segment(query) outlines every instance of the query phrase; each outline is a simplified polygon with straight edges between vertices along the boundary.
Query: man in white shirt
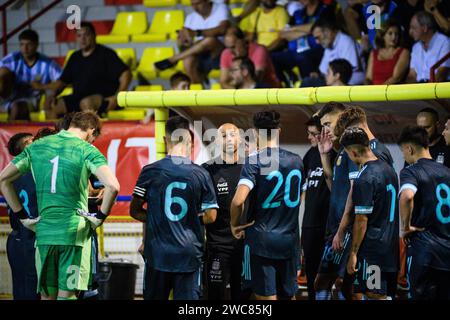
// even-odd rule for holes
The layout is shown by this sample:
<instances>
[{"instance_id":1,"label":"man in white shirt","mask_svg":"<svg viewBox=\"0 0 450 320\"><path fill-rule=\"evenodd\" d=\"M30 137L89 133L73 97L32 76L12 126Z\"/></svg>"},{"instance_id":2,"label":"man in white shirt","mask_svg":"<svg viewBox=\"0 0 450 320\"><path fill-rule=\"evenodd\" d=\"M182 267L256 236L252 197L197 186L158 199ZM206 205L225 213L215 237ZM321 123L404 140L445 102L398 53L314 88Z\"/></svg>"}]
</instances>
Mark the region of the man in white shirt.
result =
<instances>
[{"instance_id":1,"label":"man in white shirt","mask_svg":"<svg viewBox=\"0 0 450 320\"><path fill-rule=\"evenodd\" d=\"M325 18L327 19L322 18L316 21L312 28L312 33L318 43L320 43L325 50L319 67L320 74L315 73L311 73L310 77L306 78L302 81L302 87L313 86L325 86L325 76L327 73L330 62L337 59L345 59L352 65L352 75L348 83L350 85L356 85L363 84L365 76L365 63L362 57L362 51L360 45L352 38L348 35L340 31L335 20L329 17Z\"/></svg>"},{"instance_id":2,"label":"man in white shirt","mask_svg":"<svg viewBox=\"0 0 450 320\"><path fill-rule=\"evenodd\" d=\"M431 68L450 51L450 38L436 31L437 29L436 23L432 15L427 12L422 11L415 14L411 20L409 34L416 42L413 47L411 56L410 69L408 76L408 82L429 82ZM435 81L440 82L448 80L450 73L450 59L446 59L435 71Z\"/></svg>"},{"instance_id":3,"label":"man in white shirt","mask_svg":"<svg viewBox=\"0 0 450 320\"><path fill-rule=\"evenodd\" d=\"M160 70L164 70L175 66L178 61L183 60L184 65L186 72L192 81L192 83L202 83L211 69L219 69L220 61L220 54L224 47L222 42L222 38L229 26L229 21L230 15L228 7L224 4L214 3L209 0L191 0L191 4L194 11L187 16L185 22L183 29L179 31L177 42L180 49L179 53L170 58L156 62L155 67Z\"/></svg>"}]
</instances>

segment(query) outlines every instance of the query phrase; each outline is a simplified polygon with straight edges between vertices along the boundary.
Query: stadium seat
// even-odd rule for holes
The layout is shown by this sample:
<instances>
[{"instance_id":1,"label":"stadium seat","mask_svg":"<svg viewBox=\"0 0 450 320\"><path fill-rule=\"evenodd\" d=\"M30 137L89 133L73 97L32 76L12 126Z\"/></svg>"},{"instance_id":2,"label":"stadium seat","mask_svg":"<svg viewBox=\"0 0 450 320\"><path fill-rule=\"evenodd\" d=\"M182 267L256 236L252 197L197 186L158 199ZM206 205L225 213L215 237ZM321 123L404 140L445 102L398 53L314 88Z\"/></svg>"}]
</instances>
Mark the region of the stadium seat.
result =
<instances>
[{"instance_id":1,"label":"stadium seat","mask_svg":"<svg viewBox=\"0 0 450 320\"><path fill-rule=\"evenodd\" d=\"M73 93L73 88L71 86L67 86L58 96L58 98L61 97L65 96L70 95Z\"/></svg>"},{"instance_id":2,"label":"stadium seat","mask_svg":"<svg viewBox=\"0 0 450 320\"><path fill-rule=\"evenodd\" d=\"M244 31L250 32L249 21L250 21L248 17L245 17L239 24L239 28ZM237 17L238 16L242 13L243 9L242 7L238 7L240 8L235 8L231 9L231 13L233 17Z\"/></svg>"},{"instance_id":3,"label":"stadium seat","mask_svg":"<svg viewBox=\"0 0 450 320\"><path fill-rule=\"evenodd\" d=\"M66 21L60 21L55 24L55 38L57 43L66 42L76 42L76 34L75 30L71 30L67 28L67 24ZM114 24L114 20L96 20L94 21L90 21L93 25L96 31L96 35L105 35L110 34Z\"/></svg>"},{"instance_id":4,"label":"stadium seat","mask_svg":"<svg viewBox=\"0 0 450 320\"><path fill-rule=\"evenodd\" d=\"M128 109L124 110L108 111L107 116L108 120L140 120L144 119L146 114L146 110L144 109Z\"/></svg>"},{"instance_id":5,"label":"stadium seat","mask_svg":"<svg viewBox=\"0 0 450 320\"><path fill-rule=\"evenodd\" d=\"M134 91L163 91L163 86L161 85L138 85L140 86L136 86Z\"/></svg>"},{"instance_id":6,"label":"stadium seat","mask_svg":"<svg viewBox=\"0 0 450 320\"><path fill-rule=\"evenodd\" d=\"M122 61L133 71L136 67L137 63L135 49L133 48L115 48L114 50Z\"/></svg>"},{"instance_id":7,"label":"stadium seat","mask_svg":"<svg viewBox=\"0 0 450 320\"><path fill-rule=\"evenodd\" d=\"M151 7L173 7L177 4L177 0L143 0L143 2L144 6Z\"/></svg>"},{"instance_id":8,"label":"stadium seat","mask_svg":"<svg viewBox=\"0 0 450 320\"><path fill-rule=\"evenodd\" d=\"M169 79L172 74L176 72L176 69L172 68L163 71L158 74L154 67L154 63L161 60L168 58L174 55L174 49L171 47L156 47L154 48L146 48L143 53L139 64L137 68L138 75L143 77L148 80L156 79L157 75L164 79Z\"/></svg>"},{"instance_id":9,"label":"stadium seat","mask_svg":"<svg viewBox=\"0 0 450 320\"><path fill-rule=\"evenodd\" d=\"M147 20L147 16L146 12L140 11L142 12L119 12L116 17L115 23L111 32L109 35L97 35L97 42L103 44L126 43L128 42L131 35L142 34L147 30L148 25Z\"/></svg>"},{"instance_id":10,"label":"stadium seat","mask_svg":"<svg viewBox=\"0 0 450 320\"><path fill-rule=\"evenodd\" d=\"M195 84L191 84L189 88L189 90L203 90L203 85L199 83Z\"/></svg>"},{"instance_id":11,"label":"stadium seat","mask_svg":"<svg viewBox=\"0 0 450 320\"><path fill-rule=\"evenodd\" d=\"M222 89L220 83L214 83L212 84L210 89L213 90L220 90Z\"/></svg>"},{"instance_id":12,"label":"stadium seat","mask_svg":"<svg viewBox=\"0 0 450 320\"><path fill-rule=\"evenodd\" d=\"M208 78L220 78L220 69L214 69L210 71L208 75Z\"/></svg>"},{"instance_id":13,"label":"stadium seat","mask_svg":"<svg viewBox=\"0 0 450 320\"><path fill-rule=\"evenodd\" d=\"M46 120L45 112L43 110L41 111L36 112L32 112L31 111L30 116L31 121L36 122L45 122Z\"/></svg>"},{"instance_id":14,"label":"stadium seat","mask_svg":"<svg viewBox=\"0 0 450 320\"><path fill-rule=\"evenodd\" d=\"M66 55L63 66L64 68L67 63L70 57L75 51L76 50L71 49L73 50L69 50Z\"/></svg>"},{"instance_id":15,"label":"stadium seat","mask_svg":"<svg viewBox=\"0 0 450 320\"><path fill-rule=\"evenodd\" d=\"M191 0L181 0L180 3L185 6L191 6Z\"/></svg>"},{"instance_id":16,"label":"stadium seat","mask_svg":"<svg viewBox=\"0 0 450 320\"><path fill-rule=\"evenodd\" d=\"M165 41L169 38L176 41L177 35L176 31L182 29L184 22L184 11L180 10L171 10L167 11L159 11L155 12L151 25L147 33L138 35L132 35L132 42L161 42Z\"/></svg>"}]
</instances>

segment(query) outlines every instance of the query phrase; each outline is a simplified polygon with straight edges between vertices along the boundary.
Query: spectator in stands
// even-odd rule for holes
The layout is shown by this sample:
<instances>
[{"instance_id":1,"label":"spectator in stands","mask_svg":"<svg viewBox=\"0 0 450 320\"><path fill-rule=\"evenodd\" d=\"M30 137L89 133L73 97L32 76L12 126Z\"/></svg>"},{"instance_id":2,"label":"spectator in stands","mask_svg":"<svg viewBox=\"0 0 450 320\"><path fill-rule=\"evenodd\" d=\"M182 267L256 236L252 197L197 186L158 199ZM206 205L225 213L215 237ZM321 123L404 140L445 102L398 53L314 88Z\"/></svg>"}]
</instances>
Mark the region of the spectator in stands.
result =
<instances>
[{"instance_id":1,"label":"spectator in stands","mask_svg":"<svg viewBox=\"0 0 450 320\"><path fill-rule=\"evenodd\" d=\"M189 90L189 89L191 82L190 78L185 74L181 72L178 72L171 76L170 80L170 84L171 90Z\"/></svg>"},{"instance_id":2,"label":"spectator in stands","mask_svg":"<svg viewBox=\"0 0 450 320\"><path fill-rule=\"evenodd\" d=\"M326 77L326 82L327 86L346 86L351 78L352 74L352 66L347 60L343 59L336 59L329 63L328 71Z\"/></svg>"},{"instance_id":3,"label":"spectator in stands","mask_svg":"<svg viewBox=\"0 0 450 320\"><path fill-rule=\"evenodd\" d=\"M230 69L230 74L232 78L232 84L235 89L249 89L262 88L266 87L262 83L258 83L256 80L255 67L252 61L248 58L234 58L232 64L231 71Z\"/></svg>"},{"instance_id":4,"label":"spectator in stands","mask_svg":"<svg viewBox=\"0 0 450 320\"><path fill-rule=\"evenodd\" d=\"M327 72L328 68L330 62L336 59L346 59L352 66L352 76L349 81L349 85L363 84L365 75L364 72L364 61L361 56L362 53L361 48L357 42L349 36L338 29L336 21L328 16L325 16L316 21L312 29L313 36L325 49L319 68L319 73L312 72L309 77L303 79L301 87L322 86L326 84L324 77Z\"/></svg>"},{"instance_id":5,"label":"spectator in stands","mask_svg":"<svg viewBox=\"0 0 450 320\"><path fill-rule=\"evenodd\" d=\"M366 84L373 84L377 85L382 84L394 84L402 82L406 76L409 68L410 54L409 50L405 49L400 45L401 41L401 26L396 22L390 19L381 29L377 30L377 34L375 40L377 49L372 50L370 54L366 75Z\"/></svg>"},{"instance_id":6,"label":"spectator in stands","mask_svg":"<svg viewBox=\"0 0 450 320\"><path fill-rule=\"evenodd\" d=\"M224 43L225 43L226 49L222 52L220 60L220 83L222 88L234 88L230 71L233 59L237 57L248 57L253 63L255 67L256 79L261 82L265 82L268 86L276 88L281 86L276 75L275 70L268 52L265 47L254 42L248 42L245 38L244 34L238 27L232 27L227 30Z\"/></svg>"},{"instance_id":7,"label":"spectator in stands","mask_svg":"<svg viewBox=\"0 0 450 320\"><path fill-rule=\"evenodd\" d=\"M413 16L417 13L424 10L424 0L402 0L397 2L397 8L395 13L392 18L399 22L401 26L401 36L403 40L403 46L410 51L415 41L409 36L409 30L410 22Z\"/></svg>"},{"instance_id":8,"label":"spectator in stands","mask_svg":"<svg viewBox=\"0 0 450 320\"><path fill-rule=\"evenodd\" d=\"M0 103L0 112L8 112L8 120L30 120L30 111L38 109L41 96L41 90L48 89L47 84L58 79L61 74L61 69L57 63L37 51L39 43L39 36L34 30L28 29L19 34L20 51L9 54L0 61L0 97L2 101Z\"/></svg>"},{"instance_id":9,"label":"spectator in stands","mask_svg":"<svg viewBox=\"0 0 450 320\"><path fill-rule=\"evenodd\" d=\"M437 31L436 23L432 15L427 12L420 12L412 17L410 28L410 35L416 42L413 47L411 57L410 68L408 78L408 82L429 82L431 68L441 59L450 52L450 40L448 37ZM435 80L438 82L447 80L449 75L450 59L448 59L438 67L435 73Z\"/></svg>"},{"instance_id":10,"label":"spectator in stands","mask_svg":"<svg viewBox=\"0 0 450 320\"><path fill-rule=\"evenodd\" d=\"M65 96L56 100L55 98L56 94L52 96L52 103L47 106L46 113L47 119L52 119L60 117L69 112L86 111L95 111L101 115L111 110L117 109L117 96L118 92L127 90L132 77L128 66L122 62L122 61L113 50L102 45L96 44L96 34L94 26L90 23L86 22L81 22L81 27L77 32L77 39L80 49L74 52L69 59L60 78L56 82L52 83L52 87L58 92L68 85L73 85L73 94Z\"/></svg>"},{"instance_id":11,"label":"spectator in stands","mask_svg":"<svg viewBox=\"0 0 450 320\"><path fill-rule=\"evenodd\" d=\"M450 1L446 0L447 1L439 0L425 0L424 5L424 9L433 16L441 32L447 34L445 35L450 35Z\"/></svg>"},{"instance_id":12,"label":"spectator in stands","mask_svg":"<svg viewBox=\"0 0 450 320\"><path fill-rule=\"evenodd\" d=\"M194 11L187 16L185 21L184 28L179 32L177 41L180 48L180 53L168 58L155 63L155 67L160 70L164 70L175 66L178 61L183 60L184 66L187 73L193 83L201 83L205 81L208 74L212 69L219 69L220 55L224 47L221 38L225 33L229 25L229 21L230 15L228 7L224 4L213 3L209 0L192 0L191 4Z\"/></svg>"},{"instance_id":13,"label":"spectator in stands","mask_svg":"<svg viewBox=\"0 0 450 320\"><path fill-rule=\"evenodd\" d=\"M397 5L396 1L390 0L372 0L364 4L360 4L356 1L350 1L354 5L347 7L344 14L348 30L354 39L360 39L362 34L364 34L362 41L362 46L366 52L369 48L374 48L375 44L376 28L371 24L375 22L373 18L374 11L372 6L378 6L381 12L380 19L380 23L383 23L393 17L396 13Z\"/></svg>"},{"instance_id":14,"label":"spectator in stands","mask_svg":"<svg viewBox=\"0 0 450 320\"><path fill-rule=\"evenodd\" d=\"M296 80L291 70L295 67L299 68L302 78L308 77L311 72L317 72L324 50L315 40L311 33L311 28L313 24L328 7L319 0L299 0L304 5L303 9L295 11L292 19L294 25L286 29L280 31L278 40L282 44L288 44L288 51L272 52L272 59L274 63L278 78L288 86ZM289 79L285 76L285 72L289 75Z\"/></svg>"},{"instance_id":15,"label":"spectator in stands","mask_svg":"<svg viewBox=\"0 0 450 320\"><path fill-rule=\"evenodd\" d=\"M248 38L251 41L255 40L259 44L266 46L269 51L273 51L279 49L278 32L284 29L289 20L288 14L284 7L278 6L276 4L276 0L261 0L261 6L256 9L249 17Z\"/></svg>"}]
</instances>

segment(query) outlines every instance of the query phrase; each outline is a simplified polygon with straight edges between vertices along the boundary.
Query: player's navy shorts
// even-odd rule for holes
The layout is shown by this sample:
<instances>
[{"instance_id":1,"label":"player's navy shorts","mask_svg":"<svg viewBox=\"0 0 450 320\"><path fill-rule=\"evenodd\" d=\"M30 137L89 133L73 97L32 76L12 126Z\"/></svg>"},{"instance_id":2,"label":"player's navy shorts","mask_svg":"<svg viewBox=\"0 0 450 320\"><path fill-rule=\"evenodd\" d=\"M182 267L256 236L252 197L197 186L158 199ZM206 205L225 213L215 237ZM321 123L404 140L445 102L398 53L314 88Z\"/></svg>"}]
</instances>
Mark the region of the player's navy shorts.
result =
<instances>
[{"instance_id":1,"label":"player's navy shorts","mask_svg":"<svg viewBox=\"0 0 450 320\"><path fill-rule=\"evenodd\" d=\"M173 300L198 300L200 296L201 278L200 270L194 272L186 273L176 273L159 271L154 269L147 264L146 263L144 274L144 285L143 296L145 300L168 300L171 290L173 290Z\"/></svg>"},{"instance_id":2,"label":"player's navy shorts","mask_svg":"<svg viewBox=\"0 0 450 320\"><path fill-rule=\"evenodd\" d=\"M413 299L427 300L428 299L434 299L436 295L443 296L438 292L443 285L443 283L447 283L450 265L446 263L450 254L450 249L445 245L444 241L440 242L433 241L430 237L427 230L411 235L407 240L407 281L410 291L410 297ZM450 290L443 294L450 298Z\"/></svg>"},{"instance_id":3,"label":"player's navy shorts","mask_svg":"<svg viewBox=\"0 0 450 320\"><path fill-rule=\"evenodd\" d=\"M346 271L346 267L350 251L351 243L351 232L346 232L344 237L343 244L343 248L340 252L335 252L332 247L333 236L329 237L325 244L325 245L321 261L319 267L318 274L336 274L340 277L344 277Z\"/></svg>"},{"instance_id":4,"label":"player's navy shorts","mask_svg":"<svg viewBox=\"0 0 450 320\"><path fill-rule=\"evenodd\" d=\"M360 256L358 258L357 272L353 286L354 293L361 293L365 294L370 293L382 296L388 296L388 274L382 271L378 268L377 270L370 268L371 264L366 261L367 260ZM375 278L379 275L379 279Z\"/></svg>"},{"instance_id":5,"label":"player's navy shorts","mask_svg":"<svg viewBox=\"0 0 450 320\"><path fill-rule=\"evenodd\" d=\"M251 289L256 295L263 296L270 296L277 295L278 298L290 299L294 296L297 290L297 275L298 257L294 257L290 259L272 259L252 254L245 256L243 270L244 278L249 281L244 282L244 285L250 285Z\"/></svg>"}]
</instances>

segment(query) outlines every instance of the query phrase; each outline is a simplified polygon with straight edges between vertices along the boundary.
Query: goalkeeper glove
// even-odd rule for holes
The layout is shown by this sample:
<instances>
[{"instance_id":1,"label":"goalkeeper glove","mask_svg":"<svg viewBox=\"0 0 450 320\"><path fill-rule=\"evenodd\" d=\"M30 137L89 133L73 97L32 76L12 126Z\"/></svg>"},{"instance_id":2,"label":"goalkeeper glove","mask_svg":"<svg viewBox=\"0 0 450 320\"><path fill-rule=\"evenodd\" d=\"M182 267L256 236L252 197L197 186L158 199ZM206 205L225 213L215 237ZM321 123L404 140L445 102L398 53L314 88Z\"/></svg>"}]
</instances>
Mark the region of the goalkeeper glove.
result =
<instances>
[{"instance_id":1,"label":"goalkeeper glove","mask_svg":"<svg viewBox=\"0 0 450 320\"><path fill-rule=\"evenodd\" d=\"M36 225L39 222L40 218L40 216L36 218L30 218L24 208L22 208L19 212L13 213L16 214L17 214L20 220L24 227L34 232L35 232L36 228L35 224Z\"/></svg>"},{"instance_id":2,"label":"goalkeeper glove","mask_svg":"<svg viewBox=\"0 0 450 320\"><path fill-rule=\"evenodd\" d=\"M103 213L102 213L100 209L95 213L84 212L80 209L78 209L77 212L77 214L83 217L89 221L91 225L92 228L95 229L101 225L107 217L108 216Z\"/></svg>"}]
</instances>

